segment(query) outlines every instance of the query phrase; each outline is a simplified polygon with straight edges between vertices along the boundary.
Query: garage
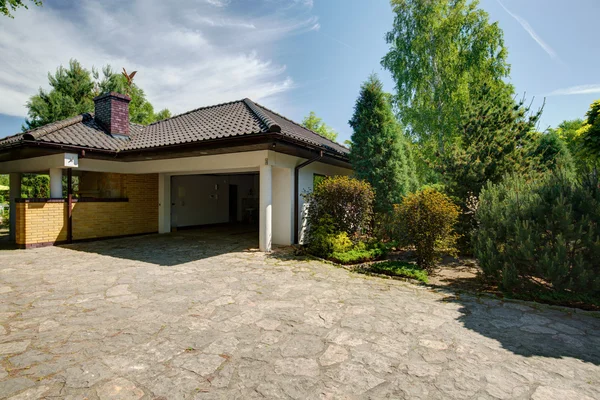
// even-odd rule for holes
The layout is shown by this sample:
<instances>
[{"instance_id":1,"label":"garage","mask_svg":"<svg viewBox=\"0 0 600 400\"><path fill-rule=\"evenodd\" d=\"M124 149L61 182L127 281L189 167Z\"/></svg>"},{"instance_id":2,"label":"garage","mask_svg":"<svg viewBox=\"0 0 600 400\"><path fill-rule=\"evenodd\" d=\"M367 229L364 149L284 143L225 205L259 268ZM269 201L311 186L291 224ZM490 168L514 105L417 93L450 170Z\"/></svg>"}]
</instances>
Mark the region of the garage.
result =
<instances>
[{"instance_id":1,"label":"garage","mask_svg":"<svg viewBox=\"0 0 600 400\"><path fill-rule=\"evenodd\" d=\"M212 174L180 175L171 177L171 230L175 231L184 229L203 228L217 226L230 227L232 233L255 231L258 242L259 216L259 175L256 171L240 174Z\"/></svg>"}]
</instances>

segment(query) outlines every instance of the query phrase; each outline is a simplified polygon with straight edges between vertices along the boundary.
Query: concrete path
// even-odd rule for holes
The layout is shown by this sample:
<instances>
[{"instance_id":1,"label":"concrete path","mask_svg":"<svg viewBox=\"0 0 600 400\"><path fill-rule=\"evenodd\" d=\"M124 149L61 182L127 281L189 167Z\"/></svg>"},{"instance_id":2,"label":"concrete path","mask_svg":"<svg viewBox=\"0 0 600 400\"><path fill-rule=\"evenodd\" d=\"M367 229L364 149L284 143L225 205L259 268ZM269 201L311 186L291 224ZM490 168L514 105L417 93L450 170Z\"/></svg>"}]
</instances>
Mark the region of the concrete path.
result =
<instances>
[{"instance_id":1,"label":"concrete path","mask_svg":"<svg viewBox=\"0 0 600 400\"><path fill-rule=\"evenodd\" d=\"M326 264L290 260L283 255L268 256L243 250L254 244L253 235L205 231L191 231L162 236L149 236L22 251L0 251L0 398L23 399L328 399L381 398L404 399L486 399L587 400L600 398L600 319L597 315L575 314L538 307L436 293L412 284L354 274Z\"/></svg>"}]
</instances>

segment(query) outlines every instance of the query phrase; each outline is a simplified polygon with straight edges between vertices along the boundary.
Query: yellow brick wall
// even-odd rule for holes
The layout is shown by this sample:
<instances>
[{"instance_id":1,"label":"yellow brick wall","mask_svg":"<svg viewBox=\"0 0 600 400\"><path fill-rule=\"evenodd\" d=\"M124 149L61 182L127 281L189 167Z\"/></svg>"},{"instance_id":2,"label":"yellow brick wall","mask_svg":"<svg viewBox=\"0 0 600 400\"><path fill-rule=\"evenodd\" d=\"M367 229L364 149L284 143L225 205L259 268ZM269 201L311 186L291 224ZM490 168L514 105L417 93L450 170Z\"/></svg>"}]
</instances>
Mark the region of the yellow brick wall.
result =
<instances>
[{"instance_id":1,"label":"yellow brick wall","mask_svg":"<svg viewBox=\"0 0 600 400\"><path fill-rule=\"evenodd\" d=\"M44 244L65 241L67 240L66 203L40 203L32 202L30 203L17 203L16 234L16 243L19 245Z\"/></svg>"},{"instance_id":2,"label":"yellow brick wall","mask_svg":"<svg viewBox=\"0 0 600 400\"><path fill-rule=\"evenodd\" d=\"M158 174L145 174L143 175L121 175L123 192L128 197L128 202L74 202L72 212L73 240L77 240L158 232ZM16 241L18 245L25 246L67 241L67 204L46 202L38 203L32 201L27 203L17 203Z\"/></svg>"},{"instance_id":3,"label":"yellow brick wall","mask_svg":"<svg viewBox=\"0 0 600 400\"><path fill-rule=\"evenodd\" d=\"M146 175L124 175L123 184L123 191L127 194L128 202L80 202L74 204L72 216L73 220L73 239L75 240L156 232L158 231L158 174L148 174Z\"/></svg>"}]
</instances>

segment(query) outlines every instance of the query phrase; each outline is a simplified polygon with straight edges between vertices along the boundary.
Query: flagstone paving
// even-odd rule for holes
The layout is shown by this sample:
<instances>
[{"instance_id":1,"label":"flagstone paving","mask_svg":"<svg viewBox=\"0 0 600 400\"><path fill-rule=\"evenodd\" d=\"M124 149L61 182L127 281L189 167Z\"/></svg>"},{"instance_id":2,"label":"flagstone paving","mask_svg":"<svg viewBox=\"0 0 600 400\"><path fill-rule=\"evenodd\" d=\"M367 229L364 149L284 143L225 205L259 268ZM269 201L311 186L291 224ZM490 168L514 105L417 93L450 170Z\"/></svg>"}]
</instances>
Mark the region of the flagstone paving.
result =
<instances>
[{"instance_id":1,"label":"flagstone paving","mask_svg":"<svg viewBox=\"0 0 600 400\"><path fill-rule=\"evenodd\" d=\"M545 307L440 293L409 283L355 274L327 264L289 259L284 251L269 255L244 250L254 243L253 235L205 230L104 241L22 251L0 251L0 398L23 399L327 399L382 398L405 399L600 399L600 317L590 313L570 313Z\"/></svg>"}]
</instances>

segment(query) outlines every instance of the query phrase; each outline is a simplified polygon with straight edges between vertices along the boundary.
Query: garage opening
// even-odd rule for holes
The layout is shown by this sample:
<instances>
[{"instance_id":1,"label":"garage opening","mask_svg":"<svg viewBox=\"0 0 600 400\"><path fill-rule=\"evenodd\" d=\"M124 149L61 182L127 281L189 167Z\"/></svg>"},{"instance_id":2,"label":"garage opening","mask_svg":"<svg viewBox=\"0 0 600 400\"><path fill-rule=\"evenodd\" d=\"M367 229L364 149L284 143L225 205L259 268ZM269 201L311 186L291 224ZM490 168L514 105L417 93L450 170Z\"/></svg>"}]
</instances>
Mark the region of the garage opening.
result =
<instances>
[{"instance_id":1,"label":"garage opening","mask_svg":"<svg viewBox=\"0 0 600 400\"><path fill-rule=\"evenodd\" d=\"M238 174L208 174L175 176L171 177L171 230L176 231L184 229L219 227L221 231L228 231L232 234L254 234L258 242L259 216L259 174L254 172Z\"/></svg>"}]
</instances>

